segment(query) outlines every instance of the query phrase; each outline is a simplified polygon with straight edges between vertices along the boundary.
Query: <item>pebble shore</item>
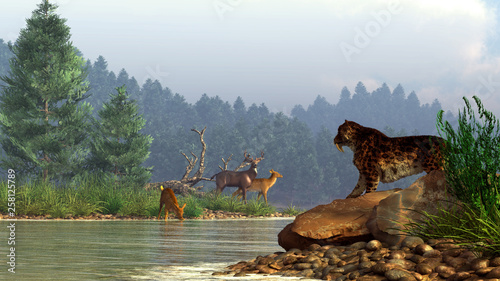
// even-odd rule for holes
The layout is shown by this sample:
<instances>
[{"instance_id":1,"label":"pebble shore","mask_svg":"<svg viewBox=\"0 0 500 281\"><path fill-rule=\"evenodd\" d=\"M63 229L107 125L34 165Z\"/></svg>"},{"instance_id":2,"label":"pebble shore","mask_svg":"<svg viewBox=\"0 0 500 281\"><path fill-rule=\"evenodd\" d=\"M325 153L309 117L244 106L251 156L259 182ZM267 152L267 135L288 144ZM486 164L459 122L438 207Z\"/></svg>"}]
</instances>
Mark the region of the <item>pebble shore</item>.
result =
<instances>
[{"instance_id":1,"label":"pebble shore","mask_svg":"<svg viewBox=\"0 0 500 281\"><path fill-rule=\"evenodd\" d=\"M344 281L349 280L387 280L391 281L430 280L448 280L452 281L471 280L500 280L500 257L487 258L454 244L449 240L443 240L431 239L425 242L419 237L408 237L398 246L389 247L377 240L366 242L358 242L346 246L322 245L312 244L307 250L291 249L286 252L279 252L265 256L261 256L249 261L243 261L228 267L226 271L213 273L213 275L224 276L244 276L251 274L276 275L286 277L301 277L315 279Z\"/></svg>"},{"instance_id":2,"label":"pebble shore","mask_svg":"<svg viewBox=\"0 0 500 281\"><path fill-rule=\"evenodd\" d=\"M11 218L8 214L0 214L0 220L9 219L22 219L45 220L156 220L158 217L136 216L125 216L110 214L92 214L88 216L68 216L64 218L53 218L49 215L34 216L20 215ZM288 217L294 217L289 215L277 212L266 216L259 216L247 215L243 213L231 212L220 211L216 211L205 209L203 215L197 218L192 219L205 219L209 220L216 219L235 219L258 218ZM169 219L176 220L175 214L171 211L169 214ZM164 220L164 214L162 211L162 220Z\"/></svg>"}]
</instances>

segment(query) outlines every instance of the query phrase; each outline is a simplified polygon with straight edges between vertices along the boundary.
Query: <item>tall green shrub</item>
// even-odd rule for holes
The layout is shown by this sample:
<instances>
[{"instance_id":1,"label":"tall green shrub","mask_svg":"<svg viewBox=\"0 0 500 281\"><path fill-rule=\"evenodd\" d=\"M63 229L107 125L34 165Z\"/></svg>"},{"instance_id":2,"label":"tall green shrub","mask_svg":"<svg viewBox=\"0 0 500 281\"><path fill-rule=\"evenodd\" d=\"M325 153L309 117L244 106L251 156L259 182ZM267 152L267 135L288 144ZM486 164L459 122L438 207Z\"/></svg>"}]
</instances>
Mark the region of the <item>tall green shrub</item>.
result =
<instances>
[{"instance_id":1,"label":"tall green shrub","mask_svg":"<svg viewBox=\"0 0 500 281\"><path fill-rule=\"evenodd\" d=\"M473 96L478 108L479 120L467 98L463 98L466 105L463 110L459 111L458 126L456 131L449 122L443 120L443 110L439 111L437 121L437 128L440 135L445 138L444 159L444 166L448 183L459 200L470 205L482 214L487 216L494 215L500 206L498 189L500 181L496 174L500 169L500 126L499 121L491 112L486 110L478 97Z\"/></svg>"}]
</instances>

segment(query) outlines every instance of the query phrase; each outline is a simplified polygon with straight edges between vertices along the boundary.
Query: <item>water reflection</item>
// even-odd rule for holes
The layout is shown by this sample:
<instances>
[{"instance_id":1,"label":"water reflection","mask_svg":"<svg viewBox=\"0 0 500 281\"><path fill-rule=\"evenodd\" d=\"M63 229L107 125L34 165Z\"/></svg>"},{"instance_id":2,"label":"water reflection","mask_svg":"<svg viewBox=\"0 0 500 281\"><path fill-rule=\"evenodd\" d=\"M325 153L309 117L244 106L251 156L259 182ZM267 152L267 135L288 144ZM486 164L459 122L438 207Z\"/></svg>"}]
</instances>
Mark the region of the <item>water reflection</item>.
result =
<instances>
[{"instance_id":1,"label":"water reflection","mask_svg":"<svg viewBox=\"0 0 500 281\"><path fill-rule=\"evenodd\" d=\"M0 275L0 279L11 280L127 280L135 279L158 280L206 280L214 269L221 269L229 264L282 250L277 243L277 235L291 219L256 219L252 220L209 220L129 221L16 221L16 273L14 279L7 272L6 259ZM0 221L0 237L7 237L7 221ZM6 239L0 246L1 253L7 253L8 247Z\"/></svg>"}]
</instances>

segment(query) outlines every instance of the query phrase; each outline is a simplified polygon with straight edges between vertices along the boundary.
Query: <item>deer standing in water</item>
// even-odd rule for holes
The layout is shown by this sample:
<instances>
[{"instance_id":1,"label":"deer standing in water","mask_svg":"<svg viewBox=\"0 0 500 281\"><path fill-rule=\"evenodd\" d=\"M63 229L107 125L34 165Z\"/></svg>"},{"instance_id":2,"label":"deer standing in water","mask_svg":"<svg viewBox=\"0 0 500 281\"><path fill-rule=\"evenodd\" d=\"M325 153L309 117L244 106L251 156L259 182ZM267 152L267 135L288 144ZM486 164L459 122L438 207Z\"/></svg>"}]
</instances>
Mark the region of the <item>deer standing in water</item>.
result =
<instances>
[{"instance_id":1,"label":"deer standing in water","mask_svg":"<svg viewBox=\"0 0 500 281\"><path fill-rule=\"evenodd\" d=\"M162 185L161 187L162 193L161 192L160 204L160 208L158 216L159 220L161 216L161 211L164 204L165 206L165 221L167 221L168 217L168 213L169 211L173 211L176 215L179 220L184 220L183 216L183 212L186 205L186 203L182 206L184 207L179 207L177 200L173 191L171 188L166 188L164 189Z\"/></svg>"},{"instance_id":2,"label":"deer standing in water","mask_svg":"<svg viewBox=\"0 0 500 281\"><path fill-rule=\"evenodd\" d=\"M260 161L264 159L264 154L265 153L261 152L261 157L254 159L245 151L244 153L245 161L251 164L251 166L248 170L242 171L228 171L226 170L218 173L212 176L211 179L216 178L216 190L218 194L222 193L223 189L226 187L237 187L242 190L244 202L247 203L246 196L246 192L247 188L251 185L253 180L257 177L257 165Z\"/></svg>"},{"instance_id":3,"label":"deer standing in water","mask_svg":"<svg viewBox=\"0 0 500 281\"><path fill-rule=\"evenodd\" d=\"M283 176L277 172L272 169L269 171L272 175L268 178L257 178L253 180L253 181L249 188L245 191L254 191L259 192L257 199L258 200L260 200L261 196L262 196L262 194L267 205L268 204L267 197L267 193L270 188L274 185L277 179L278 178L282 178ZM238 188L232 195L232 197L239 196L236 198L240 199L241 197L242 190Z\"/></svg>"}]
</instances>

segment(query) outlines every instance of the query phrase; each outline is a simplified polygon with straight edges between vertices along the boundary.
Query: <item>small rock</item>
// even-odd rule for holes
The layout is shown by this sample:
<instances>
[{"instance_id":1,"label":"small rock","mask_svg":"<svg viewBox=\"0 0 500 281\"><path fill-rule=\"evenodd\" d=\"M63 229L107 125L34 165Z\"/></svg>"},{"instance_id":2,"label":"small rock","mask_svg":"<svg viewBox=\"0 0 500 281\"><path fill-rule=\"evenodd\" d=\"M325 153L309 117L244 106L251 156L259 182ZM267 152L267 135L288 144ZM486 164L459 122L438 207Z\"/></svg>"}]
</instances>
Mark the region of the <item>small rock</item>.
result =
<instances>
[{"instance_id":1,"label":"small rock","mask_svg":"<svg viewBox=\"0 0 500 281\"><path fill-rule=\"evenodd\" d=\"M404 251L400 250L395 250L390 253L388 258L391 259L404 259L406 255Z\"/></svg>"},{"instance_id":2,"label":"small rock","mask_svg":"<svg viewBox=\"0 0 500 281\"><path fill-rule=\"evenodd\" d=\"M376 240L372 240L368 242L365 247L367 251L374 251L378 250L382 248L382 243L380 241Z\"/></svg>"},{"instance_id":3,"label":"small rock","mask_svg":"<svg viewBox=\"0 0 500 281\"><path fill-rule=\"evenodd\" d=\"M444 259L446 263L450 266L454 268L459 268L466 264L467 264L467 260L463 258L455 257L457 258L453 258L446 260Z\"/></svg>"},{"instance_id":4,"label":"small rock","mask_svg":"<svg viewBox=\"0 0 500 281\"><path fill-rule=\"evenodd\" d=\"M445 279L450 277L452 275L456 273L454 268L449 266L441 265L440 265L435 268L435 272L437 272L438 273L440 277L445 278Z\"/></svg>"},{"instance_id":5,"label":"small rock","mask_svg":"<svg viewBox=\"0 0 500 281\"><path fill-rule=\"evenodd\" d=\"M409 272L401 269L390 269L392 270L388 270L384 275L389 281L397 281L402 279L400 278L408 278L404 280L416 280L413 275Z\"/></svg>"},{"instance_id":6,"label":"small rock","mask_svg":"<svg viewBox=\"0 0 500 281\"><path fill-rule=\"evenodd\" d=\"M360 250L365 248L367 244L367 242L359 241L361 242L357 242L350 245L349 248L355 249L356 250Z\"/></svg>"},{"instance_id":7,"label":"small rock","mask_svg":"<svg viewBox=\"0 0 500 281\"><path fill-rule=\"evenodd\" d=\"M255 267L258 271L259 269L259 273L270 274L277 272L279 270L273 269L271 268L266 265L258 265Z\"/></svg>"},{"instance_id":8,"label":"small rock","mask_svg":"<svg viewBox=\"0 0 500 281\"><path fill-rule=\"evenodd\" d=\"M311 244L307 249L310 251L315 251L321 248L322 247L318 244Z\"/></svg>"},{"instance_id":9,"label":"small rock","mask_svg":"<svg viewBox=\"0 0 500 281\"><path fill-rule=\"evenodd\" d=\"M442 252L443 256L445 256L458 257L463 251L463 249L457 248L453 249L449 249Z\"/></svg>"},{"instance_id":10,"label":"small rock","mask_svg":"<svg viewBox=\"0 0 500 281\"><path fill-rule=\"evenodd\" d=\"M244 272L239 272L235 274L234 277L243 277L248 275Z\"/></svg>"},{"instance_id":11,"label":"small rock","mask_svg":"<svg viewBox=\"0 0 500 281\"><path fill-rule=\"evenodd\" d=\"M486 276L486 278L491 279L499 279L500 277L500 267L496 267L492 269Z\"/></svg>"},{"instance_id":12,"label":"small rock","mask_svg":"<svg viewBox=\"0 0 500 281\"><path fill-rule=\"evenodd\" d=\"M433 268L428 264L424 263L421 263L416 265L416 271L421 274L424 275L425 275L429 274L433 272Z\"/></svg>"},{"instance_id":13,"label":"small rock","mask_svg":"<svg viewBox=\"0 0 500 281\"><path fill-rule=\"evenodd\" d=\"M402 241L401 246L402 247L407 247L411 249L415 248L417 245L425 243L424 242L422 239L422 238L414 236L408 236Z\"/></svg>"},{"instance_id":14,"label":"small rock","mask_svg":"<svg viewBox=\"0 0 500 281\"><path fill-rule=\"evenodd\" d=\"M442 256L441 251L437 250L430 250L426 252L422 255L425 258L437 258Z\"/></svg>"},{"instance_id":15,"label":"small rock","mask_svg":"<svg viewBox=\"0 0 500 281\"><path fill-rule=\"evenodd\" d=\"M415 253L422 255L426 252L433 250L433 249L430 245L426 244L418 244L414 249Z\"/></svg>"},{"instance_id":16,"label":"small rock","mask_svg":"<svg viewBox=\"0 0 500 281\"><path fill-rule=\"evenodd\" d=\"M314 272L312 269L306 269L301 272L301 276L308 277L313 277L315 273Z\"/></svg>"},{"instance_id":17,"label":"small rock","mask_svg":"<svg viewBox=\"0 0 500 281\"><path fill-rule=\"evenodd\" d=\"M475 258L471 263L471 269L477 271L477 270L485 268L489 266L489 261L488 259L480 258Z\"/></svg>"},{"instance_id":18,"label":"small rock","mask_svg":"<svg viewBox=\"0 0 500 281\"><path fill-rule=\"evenodd\" d=\"M355 280L360 277L361 273L358 271L354 271L348 274L348 278L351 280Z\"/></svg>"},{"instance_id":19,"label":"small rock","mask_svg":"<svg viewBox=\"0 0 500 281\"><path fill-rule=\"evenodd\" d=\"M482 276L486 275L494 268L490 267L485 267L487 268L482 268L475 271L475 274Z\"/></svg>"},{"instance_id":20,"label":"small rock","mask_svg":"<svg viewBox=\"0 0 500 281\"><path fill-rule=\"evenodd\" d=\"M490 260L489 266L496 267L500 266L500 257L496 257L491 259Z\"/></svg>"},{"instance_id":21,"label":"small rock","mask_svg":"<svg viewBox=\"0 0 500 281\"><path fill-rule=\"evenodd\" d=\"M362 270L364 269L368 269L372 267L375 263L370 261L363 261L365 262L360 262L358 266L358 269Z\"/></svg>"},{"instance_id":22,"label":"small rock","mask_svg":"<svg viewBox=\"0 0 500 281\"><path fill-rule=\"evenodd\" d=\"M357 270L358 269L358 265L356 264L348 264L342 267L344 271L344 274L348 274L349 273Z\"/></svg>"},{"instance_id":23,"label":"small rock","mask_svg":"<svg viewBox=\"0 0 500 281\"><path fill-rule=\"evenodd\" d=\"M384 275L387 271L395 269L400 269L401 267L400 265L396 264L382 263L378 263L371 267L372 272L376 273L374 274Z\"/></svg>"},{"instance_id":24,"label":"small rock","mask_svg":"<svg viewBox=\"0 0 500 281\"><path fill-rule=\"evenodd\" d=\"M295 269L300 270L310 269L312 266L312 264L308 263L296 263L294 266Z\"/></svg>"},{"instance_id":25,"label":"small rock","mask_svg":"<svg viewBox=\"0 0 500 281\"><path fill-rule=\"evenodd\" d=\"M451 281L460 281L465 280L471 278L471 274L467 272L459 272L452 275L448 278Z\"/></svg>"}]
</instances>

